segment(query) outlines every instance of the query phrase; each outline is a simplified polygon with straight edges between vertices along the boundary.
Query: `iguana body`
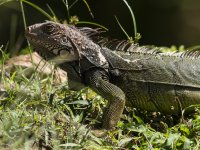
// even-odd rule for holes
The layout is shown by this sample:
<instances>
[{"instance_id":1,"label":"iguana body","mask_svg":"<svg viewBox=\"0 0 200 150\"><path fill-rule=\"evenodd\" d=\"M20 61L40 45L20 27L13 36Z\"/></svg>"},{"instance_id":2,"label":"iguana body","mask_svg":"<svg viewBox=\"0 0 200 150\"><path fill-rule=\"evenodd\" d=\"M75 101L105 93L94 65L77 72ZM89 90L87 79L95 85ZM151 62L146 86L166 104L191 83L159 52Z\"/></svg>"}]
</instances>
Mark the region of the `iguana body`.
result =
<instances>
[{"instance_id":1,"label":"iguana body","mask_svg":"<svg viewBox=\"0 0 200 150\"><path fill-rule=\"evenodd\" d=\"M136 45L131 45L126 51L121 48L121 50L111 50L105 47L102 47L91 40L89 36L96 31L89 28L82 28L78 29L73 26L50 22L46 22L28 27L26 32L26 36L30 42L39 53L46 58L49 59L59 56L59 61L56 60L61 68L68 72L69 86L75 89L80 89L85 85L90 87L99 94L110 102L104 114L103 127L108 129L116 125L119 120L124 108L126 102L127 105L151 111L158 111L166 113L180 113L185 108L194 104L200 104L200 83L199 79L200 71L200 62L198 58L199 52L162 53L159 52L153 48L144 47L140 47ZM127 47L125 43L122 47Z\"/></svg>"},{"instance_id":2,"label":"iguana body","mask_svg":"<svg viewBox=\"0 0 200 150\"><path fill-rule=\"evenodd\" d=\"M200 71L200 61L191 57L193 56L185 57L181 57L186 53L178 53L171 55L163 53L153 54L149 53L142 53L141 50L145 52L145 47L141 48L140 47L136 47L133 52L114 52L107 50L106 53L108 59L112 64L113 68L119 69L118 74L120 75L111 77L111 82L121 88L124 92L127 98L128 98L127 103L132 106L151 111L158 111L170 114L174 114L181 113L181 110L191 105L200 103L200 82L198 82ZM140 48L139 52L136 51ZM124 59L120 59L121 56Z\"/></svg>"}]
</instances>

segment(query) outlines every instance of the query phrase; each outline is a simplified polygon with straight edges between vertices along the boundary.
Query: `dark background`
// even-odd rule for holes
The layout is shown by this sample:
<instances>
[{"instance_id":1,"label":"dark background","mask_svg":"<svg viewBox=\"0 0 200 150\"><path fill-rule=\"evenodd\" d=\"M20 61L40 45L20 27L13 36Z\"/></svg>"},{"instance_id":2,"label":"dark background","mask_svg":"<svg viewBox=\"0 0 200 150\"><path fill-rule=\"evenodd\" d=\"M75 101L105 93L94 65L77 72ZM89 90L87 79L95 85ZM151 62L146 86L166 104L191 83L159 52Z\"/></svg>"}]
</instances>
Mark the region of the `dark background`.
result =
<instances>
[{"instance_id":1,"label":"dark background","mask_svg":"<svg viewBox=\"0 0 200 150\"><path fill-rule=\"evenodd\" d=\"M131 7L135 15L138 32L142 35L142 39L138 42L141 44L147 44L161 46L168 46L175 45L177 46L184 45L188 47L200 44L200 0L150 0L152 1L144 0L127 0ZM134 36L134 32L133 25L130 13L127 7L122 0L86 0L88 3L95 18L92 18L83 0L79 0L70 10L70 16L78 15L80 21L89 21L98 23L108 28L110 30L107 34L109 37L121 39L126 39L126 37L118 25L114 17L116 15L123 26L129 34L130 36ZM20 7L19 2L10 2L0 6L0 45L8 46L8 51L13 50L18 50L25 46L24 33L24 29L21 10ZM50 13L47 4L52 8L58 18L65 21L68 17L66 9L62 2L64 0L29 0L49 13ZM27 25L29 25L47 20L45 16L27 4L24 4ZM76 0L68 0L69 6ZM90 25L81 25L84 26L92 26Z\"/></svg>"}]
</instances>

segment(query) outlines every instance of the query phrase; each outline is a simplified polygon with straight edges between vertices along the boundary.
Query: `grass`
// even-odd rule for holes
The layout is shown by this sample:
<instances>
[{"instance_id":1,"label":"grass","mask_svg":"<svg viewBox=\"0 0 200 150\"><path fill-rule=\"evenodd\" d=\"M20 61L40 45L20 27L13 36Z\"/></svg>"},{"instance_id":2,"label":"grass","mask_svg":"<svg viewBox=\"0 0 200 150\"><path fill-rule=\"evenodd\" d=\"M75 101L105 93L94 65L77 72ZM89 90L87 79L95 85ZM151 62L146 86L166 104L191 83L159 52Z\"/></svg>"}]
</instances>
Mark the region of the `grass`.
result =
<instances>
[{"instance_id":1,"label":"grass","mask_svg":"<svg viewBox=\"0 0 200 150\"><path fill-rule=\"evenodd\" d=\"M142 113L142 115L136 115L137 111L127 107L121 121L118 124L115 130L107 132L106 136L102 137L97 137L93 129L94 125L98 124L98 120L101 120L102 114L102 110L105 106L105 101L100 97L87 88L77 92L73 91L69 91L67 85L53 85L53 76L51 75L42 79L37 73L33 74L29 79L24 76L17 76L17 71L6 75L2 74L1 79L2 77L1 83L7 92L6 97L2 98L0 102L0 148L3 149L7 148L12 149L18 148L27 149L38 147L43 147L57 149L132 149L184 149L200 149L200 112L197 111L194 117L185 118L184 121L169 127L166 120L159 119L152 121L153 117L148 115L147 113ZM152 118L149 120L146 118Z\"/></svg>"},{"instance_id":2,"label":"grass","mask_svg":"<svg viewBox=\"0 0 200 150\"><path fill-rule=\"evenodd\" d=\"M121 120L113 131L106 131L106 136L98 137L93 129L96 127L97 129L102 117L102 111L106 104L105 100L90 90L86 88L80 91L70 91L67 85L57 85L53 84L54 78L53 74L43 78L35 71L29 79L24 74L18 75L19 70L12 72L6 72L4 69L4 62L9 59L9 55L4 53L4 47L1 45L0 50L2 52L1 65L1 76L0 89L4 95L0 99L0 149L34 149L43 147L49 149L132 149L141 150L148 149L152 150L169 149L196 149L196 150L200 149L200 111L197 109L196 113L192 116L186 117L184 115L181 121L175 121L181 119L180 117L177 118L169 116L162 116L158 114L150 114L146 112L141 112L132 108L126 107ZM20 2L24 2L34 7L39 11L48 17L55 19L55 15L51 16L35 5L24 0ZM169 48L164 48L164 50L170 51L176 49L176 47ZM73 6L68 6L68 3L63 1L67 9ZM85 5L91 13L89 5ZM185 47L179 47L180 52ZM87 0L84 0L84 4L86 4ZM23 11L23 3L21 3L22 9Z\"/></svg>"}]
</instances>

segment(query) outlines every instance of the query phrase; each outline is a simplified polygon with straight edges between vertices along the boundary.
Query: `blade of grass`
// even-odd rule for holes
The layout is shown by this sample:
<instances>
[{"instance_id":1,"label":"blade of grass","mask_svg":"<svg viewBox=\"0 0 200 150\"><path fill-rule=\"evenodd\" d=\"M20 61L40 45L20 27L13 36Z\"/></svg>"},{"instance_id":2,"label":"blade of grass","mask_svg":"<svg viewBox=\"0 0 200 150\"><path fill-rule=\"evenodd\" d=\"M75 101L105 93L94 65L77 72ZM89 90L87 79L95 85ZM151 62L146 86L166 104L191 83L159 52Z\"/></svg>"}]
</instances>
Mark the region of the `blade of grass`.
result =
<instances>
[{"instance_id":1,"label":"blade of grass","mask_svg":"<svg viewBox=\"0 0 200 150\"><path fill-rule=\"evenodd\" d=\"M137 29L136 20L133 12L130 6L126 0L123 0L124 4L125 3L129 10L130 11L133 22L134 30L134 36L137 37Z\"/></svg>"},{"instance_id":2,"label":"blade of grass","mask_svg":"<svg viewBox=\"0 0 200 150\"><path fill-rule=\"evenodd\" d=\"M126 35L130 42L134 42L132 40L132 36L131 38L122 26L119 21L117 17L115 15L115 18L119 26L125 35Z\"/></svg>"},{"instance_id":3,"label":"blade of grass","mask_svg":"<svg viewBox=\"0 0 200 150\"><path fill-rule=\"evenodd\" d=\"M88 24L97 26L107 31L110 30L104 26L101 25L97 23L84 21L80 21L76 23L79 24Z\"/></svg>"},{"instance_id":4,"label":"blade of grass","mask_svg":"<svg viewBox=\"0 0 200 150\"><path fill-rule=\"evenodd\" d=\"M34 4L30 2L25 0L20 0L25 3L26 3L34 8L40 12L48 18L48 19L53 20L53 17L51 16L41 8Z\"/></svg>"},{"instance_id":5,"label":"blade of grass","mask_svg":"<svg viewBox=\"0 0 200 150\"><path fill-rule=\"evenodd\" d=\"M70 17L69 13L69 9L71 9L78 1L79 0L75 0L68 8L68 1L66 0L66 2L64 2L64 0L63 1L63 2L65 5L67 9L68 13L68 17ZM93 19L94 17L94 16L88 3L86 0L83 0L83 1L85 4L89 12L92 17Z\"/></svg>"},{"instance_id":6,"label":"blade of grass","mask_svg":"<svg viewBox=\"0 0 200 150\"><path fill-rule=\"evenodd\" d=\"M20 3L22 14L24 26L25 31L27 27L25 14L23 5L22 1L24 0L20 0ZM31 51L30 44L28 40L27 41L29 49L29 54L31 54ZM33 65L33 60L32 55L30 55L31 57L31 61Z\"/></svg>"},{"instance_id":7,"label":"blade of grass","mask_svg":"<svg viewBox=\"0 0 200 150\"><path fill-rule=\"evenodd\" d=\"M199 52L200 48L200 45L197 45L187 48L192 51L197 51L198 50Z\"/></svg>"},{"instance_id":8,"label":"blade of grass","mask_svg":"<svg viewBox=\"0 0 200 150\"><path fill-rule=\"evenodd\" d=\"M70 15L69 11L69 7L68 0L62 0L62 1L64 4L66 8L67 12L67 21L69 22Z\"/></svg>"},{"instance_id":9,"label":"blade of grass","mask_svg":"<svg viewBox=\"0 0 200 150\"><path fill-rule=\"evenodd\" d=\"M27 28L25 15L24 10L23 4L22 1L24 0L20 0L20 5L22 13L23 21L24 25L24 29L26 29Z\"/></svg>"},{"instance_id":10,"label":"blade of grass","mask_svg":"<svg viewBox=\"0 0 200 150\"><path fill-rule=\"evenodd\" d=\"M53 15L52 20L57 22L58 20L54 12L51 7L47 4L47 6L51 13Z\"/></svg>"},{"instance_id":11,"label":"blade of grass","mask_svg":"<svg viewBox=\"0 0 200 150\"><path fill-rule=\"evenodd\" d=\"M4 2L0 2L0 5L2 5L9 2L15 1L17 0L8 0L4 1L6 0L0 0Z\"/></svg>"},{"instance_id":12,"label":"blade of grass","mask_svg":"<svg viewBox=\"0 0 200 150\"><path fill-rule=\"evenodd\" d=\"M89 5L86 0L83 0L83 1L85 4L89 12L92 17L93 19L94 17Z\"/></svg>"},{"instance_id":13,"label":"blade of grass","mask_svg":"<svg viewBox=\"0 0 200 150\"><path fill-rule=\"evenodd\" d=\"M1 72L0 70L1 76L1 81L3 81L4 71L4 66L5 56L3 50L2 51L3 45L0 46L0 50L2 57L0 62L1 64L0 63L1 68Z\"/></svg>"},{"instance_id":14,"label":"blade of grass","mask_svg":"<svg viewBox=\"0 0 200 150\"><path fill-rule=\"evenodd\" d=\"M76 0L69 6L69 10L70 9L80 0Z\"/></svg>"}]
</instances>

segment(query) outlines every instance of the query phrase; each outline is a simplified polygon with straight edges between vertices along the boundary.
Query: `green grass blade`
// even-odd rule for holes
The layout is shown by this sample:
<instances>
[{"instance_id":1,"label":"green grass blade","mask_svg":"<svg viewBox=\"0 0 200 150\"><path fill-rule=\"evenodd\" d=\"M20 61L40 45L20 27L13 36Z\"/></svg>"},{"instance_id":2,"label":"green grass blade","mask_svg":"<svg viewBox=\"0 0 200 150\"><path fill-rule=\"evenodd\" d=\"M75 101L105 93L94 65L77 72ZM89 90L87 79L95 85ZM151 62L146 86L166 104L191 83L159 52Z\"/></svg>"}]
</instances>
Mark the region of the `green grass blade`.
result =
<instances>
[{"instance_id":1,"label":"green grass blade","mask_svg":"<svg viewBox=\"0 0 200 150\"><path fill-rule=\"evenodd\" d=\"M69 7L68 0L62 0L62 1L66 8L67 12L67 19L69 22L70 15L69 11Z\"/></svg>"},{"instance_id":2,"label":"green grass blade","mask_svg":"<svg viewBox=\"0 0 200 150\"><path fill-rule=\"evenodd\" d=\"M197 51L198 50L199 52L200 48L200 45L197 45L187 48L192 51Z\"/></svg>"},{"instance_id":3,"label":"green grass blade","mask_svg":"<svg viewBox=\"0 0 200 150\"><path fill-rule=\"evenodd\" d=\"M83 0L83 1L85 4L89 12L92 17L93 19L94 17L89 5L86 0Z\"/></svg>"},{"instance_id":4,"label":"green grass blade","mask_svg":"<svg viewBox=\"0 0 200 150\"><path fill-rule=\"evenodd\" d=\"M134 28L134 36L137 37L137 29L136 20L133 12L130 6L126 0L123 0L124 4L125 3L129 10L130 11L133 22Z\"/></svg>"},{"instance_id":5,"label":"green grass blade","mask_svg":"<svg viewBox=\"0 0 200 150\"><path fill-rule=\"evenodd\" d=\"M47 4L47 6L50 11L52 15L53 16L51 20L58 22L58 20L55 13L54 12L51 7Z\"/></svg>"},{"instance_id":6,"label":"green grass blade","mask_svg":"<svg viewBox=\"0 0 200 150\"><path fill-rule=\"evenodd\" d=\"M0 0L0 5L2 5L9 2L15 1L17 0Z\"/></svg>"},{"instance_id":7,"label":"green grass blade","mask_svg":"<svg viewBox=\"0 0 200 150\"><path fill-rule=\"evenodd\" d=\"M119 21L117 17L115 15L115 18L119 26L129 40L131 41L132 38L131 38L122 26Z\"/></svg>"},{"instance_id":8,"label":"green grass blade","mask_svg":"<svg viewBox=\"0 0 200 150\"><path fill-rule=\"evenodd\" d=\"M25 31L27 27L25 14L23 5L22 1L24 0L20 0L20 5L22 13L23 20L24 26ZM29 41L27 40L28 45L29 49L29 53L31 54L31 50ZM31 61L33 62L32 55L31 57Z\"/></svg>"},{"instance_id":9,"label":"green grass blade","mask_svg":"<svg viewBox=\"0 0 200 150\"><path fill-rule=\"evenodd\" d=\"M38 6L30 2L25 0L20 0L25 3L26 3L34 8L40 12L44 15L49 19L51 20L54 18L51 16L41 8Z\"/></svg>"},{"instance_id":10,"label":"green grass blade","mask_svg":"<svg viewBox=\"0 0 200 150\"><path fill-rule=\"evenodd\" d=\"M27 28L25 15L24 10L24 9L23 5L22 0L20 1L20 5L22 13L23 21L25 30Z\"/></svg>"},{"instance_id":11,"label":"green grass blade","mask_svg":"<svg viewBox=\"0 0 200 150\"><path fill-rule=\"evenodd\" d=\"M80 21L76 23L79 24L88 24L97 26L107 31L110 30L104 26L101 25L97 23L84 21Z\"/></svg>"},{"instance_id":12,"label":"green grass blade","mask_svg":"<svg viewBox=\"0 0 200 150\"><path fill-rule=\"evenodd\" d=\"M70 9L80 0L76 0L69 6L69 10Z\"/></svg>"}]
</instances>

